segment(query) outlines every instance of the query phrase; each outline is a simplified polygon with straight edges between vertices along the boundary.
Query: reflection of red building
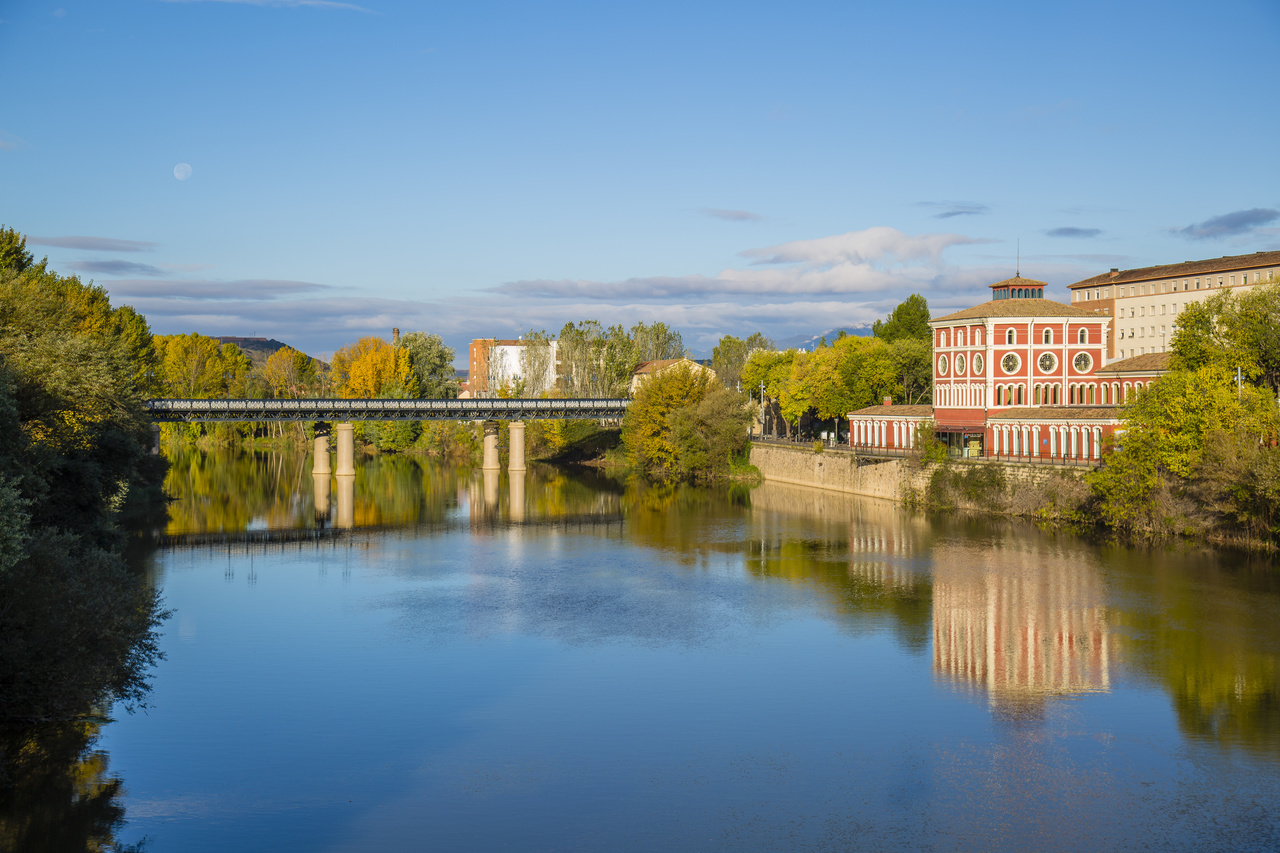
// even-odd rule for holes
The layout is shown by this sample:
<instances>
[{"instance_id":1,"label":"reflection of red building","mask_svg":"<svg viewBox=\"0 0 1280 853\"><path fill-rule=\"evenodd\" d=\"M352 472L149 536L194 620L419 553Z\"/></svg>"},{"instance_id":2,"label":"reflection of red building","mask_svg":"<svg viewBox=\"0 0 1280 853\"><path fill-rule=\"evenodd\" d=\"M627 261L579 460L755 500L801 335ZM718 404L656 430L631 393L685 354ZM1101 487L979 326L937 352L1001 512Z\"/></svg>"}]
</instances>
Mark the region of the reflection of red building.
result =
<instances>
[{"instance_id":1,"label":"reflection of red building","mask_svg":"<svg viewBox=\"0 0 1280 853\"><path fill-rule=\"evenodd\" d=\"M952 680L980 687L994 696L1034 695L1105 691L1110 687L1111 649L1100 582L1092 568L1043 554L1019 554L1005 560L984 559L982 555L965 552L950 554L942 547L935 554L933 597L933 665L936 673Z\"/></svg>"},{"instance_id":2,"label":"reflection of red building","mask_svg":"<svg viewBox=\"0 0 1280 853\"><path fill-rule=\"evenodd\" d=\"M1131 393L1164 372L1166 362L1128 365L1122 382L1115 370L1123 365L1104 366L1111 317L1042 298L1045 283L1017 277L992 284L993 300L930 321L933 343L933 406L873 406L850 414L852 445L873 448L907 449L913 446L917 427L928 420L955 455L1087 459L1100 458L1102 440L1119 426L1117 407Z\"/></svg>"}]
</instances>

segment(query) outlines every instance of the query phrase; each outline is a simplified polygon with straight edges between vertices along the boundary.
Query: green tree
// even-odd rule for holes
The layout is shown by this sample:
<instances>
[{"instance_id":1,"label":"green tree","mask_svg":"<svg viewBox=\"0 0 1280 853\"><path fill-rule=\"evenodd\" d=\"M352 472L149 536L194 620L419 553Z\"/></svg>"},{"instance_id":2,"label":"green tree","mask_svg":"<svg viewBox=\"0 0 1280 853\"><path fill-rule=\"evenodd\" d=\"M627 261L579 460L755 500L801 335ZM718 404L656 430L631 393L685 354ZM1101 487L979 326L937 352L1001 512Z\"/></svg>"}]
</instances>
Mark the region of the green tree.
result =
<instances>
[{"instance_id":1,"label":"green tree","mask_svg":"<svg viewBox=\"0 0 1280 853\"><path fill-rule=\"evenodd\" d=\"M26 248L26 237L13 229L0 225L0 272L7 269L20 274L33 269L38 274L42 274L46 271L47 258L37 264L33 256Z\"/></svg>"},{"instance_id":2,"label":"green tree","mask_svg":"<svg viewBox=\"0 0 1280 853\"><path fill-rule=\"evenodd\" d=\"M793 349L781 352L763 349L754 352L749 356L743 370L742 380L745 389L756 394L763 384L765 399L761 402L775 421L782 420L789 436L791 424L782 417L780 401L782 391L791 373L793 363L798 355L798 351Z\"/></svg>"},{"instance_id":3,"label":"green tree","mask_svg":"<svg viewBox=\"0 0 1280 853\"><path fill-rule=\"evenodd\" d=\"M926 298L918 294L913 294L893 309L886 321L875 320L872 327L873 335L886 341L892 342L904 338L913 338L927 340L931 339L931 331L929 326L930 314Z\"/></svg>"},{"instance_id":4,"label":"green tree","mask_svg":"<svg viewBox=\"0 0 1280 853\"><path fill-rule=\"evenodd\" d=\"M1115 452L1108 455L1105 467L1091 475L1091 486L1097 499L1096 513L1106 525L1135 534L1148 535L1192 529L1195 507L1182 502L1194 492L1193 482L1198 477L1211 436L1246 436L1245 443L1269 446L1276 434L1276 407L1269 394L1251 385L1239 390L1225 367L1213 364L1194 370L1174 370L1159 379L1124 409L1125 427Z\"/></svg>"},{"instance_id":5,"label":"green tree","mask_svg":"<svg viewBox=\"0 0 1280 853\"><path fill-rule=\"evenodd\" d=\"M672 410L667 417L672 442L676 451L674 468L677 473L685 478L712 479L728 474L735 458L744 454L748 444L747 432L752 418L746 396L728 389L717 383L709 383L704 396L696 405L690 404Z\"/></svg>"},{"instance_id":6,"label":"green tree","mask_svg":"<svg viewBox=\"0 0 1280 853\"><path fill-rule=\"evenodd\" d=\"M631 464L637 469L654 472L678 472L680 452L673 435L670 417L675 410L701 403L713 381L706 371L693 369L687 364L681 363L654 375L641 385L629 407L623 421L622 438Z\"/></svg>"},{"instance_id":7,"label":"green tree","mask_svg":"<svg viewBox=\"0 0 1280 853\"><path fill-rule=\"evenodd\" d=\"M640 322L631 327L629 335L633 348L632 357L638 362L686 357L688 353L680 333L669 328L665 323L657 322L650 325Z\"/></svg>"},{"instance_id":8,"label":"green tree","mask_svg":"<svg viewBox=\"0 0 1280 853\"><path fill-rule=\"evenodd\" d=\"M724 335L712 352L712 366L721 382L728 388L736 388L743 375L743 371L748 360L752 353L758 350L773 350L773 342L761 332L754 332L744 340L731 335Z\"/></svg>"},{"instance_id":9,"label":"green tree","mask_svg":"<svg viewBox=\"0 0 1280 853\"><path fill-rule=\"evenodd\" d=\"M447 346L439 335L422 331L415 331L404 335L399 340L399 348L408 354L409 366L416 380L419 396L428 399L456 399L459 389L453 364L456 353L452 347Z\"/></svg>"}]
</instances>

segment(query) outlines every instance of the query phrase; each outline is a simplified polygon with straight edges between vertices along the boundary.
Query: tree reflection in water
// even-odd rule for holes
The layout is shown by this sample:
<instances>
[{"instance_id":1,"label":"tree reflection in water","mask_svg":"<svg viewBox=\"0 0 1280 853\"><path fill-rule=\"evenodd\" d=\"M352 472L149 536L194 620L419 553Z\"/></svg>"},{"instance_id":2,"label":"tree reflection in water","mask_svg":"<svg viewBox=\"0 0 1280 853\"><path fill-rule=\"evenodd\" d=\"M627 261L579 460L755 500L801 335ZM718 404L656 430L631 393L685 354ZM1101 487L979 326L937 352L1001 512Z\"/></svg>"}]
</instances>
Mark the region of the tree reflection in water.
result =
<instances>
[{"instance_id":1,"label":"tree reflection in water","mask_svg":"<svg viewBox=\"0 0 1280 853\"><path fill-rule=\"evenodd\" d=\"M121 558L64 534L35 533L27 557L0 574L0 849L50 851L119 849L114 836L123 822L122 783L108 774L106 754L93 749L102 716L117 702L129 710L146 702L149 672L159 658L157 629L167 615L159 609L158 596L143 573L127 566Z\"/></svg>"},{"instance_id":2,"label":"tree reflection in water","mask_svg":"<svg viewBox=\"0 0 1280 853\"><path fill-rule=\"evenodd\" d=\"M762 574L816 585L828 595L836 613L881 611L895 619L895 632L906 647L924 651L932 642L933 666L940 680L986 697L997 719L1027 724L1043 718L1046 701L1109 690L1118 666L1161 687L1170 696L1184 737L1280 757L1280 576L1273 563L1221 552L1164 550L1096 544L1074 536L1054 534L1020 522L917 516L889 503L767 482L750 495L758 540L747 545L749 566ZM808 536L797 536L794 521L807 520ZM812 535L814 518L822 520L821 535Z\"/></svg>"}]
</instances>

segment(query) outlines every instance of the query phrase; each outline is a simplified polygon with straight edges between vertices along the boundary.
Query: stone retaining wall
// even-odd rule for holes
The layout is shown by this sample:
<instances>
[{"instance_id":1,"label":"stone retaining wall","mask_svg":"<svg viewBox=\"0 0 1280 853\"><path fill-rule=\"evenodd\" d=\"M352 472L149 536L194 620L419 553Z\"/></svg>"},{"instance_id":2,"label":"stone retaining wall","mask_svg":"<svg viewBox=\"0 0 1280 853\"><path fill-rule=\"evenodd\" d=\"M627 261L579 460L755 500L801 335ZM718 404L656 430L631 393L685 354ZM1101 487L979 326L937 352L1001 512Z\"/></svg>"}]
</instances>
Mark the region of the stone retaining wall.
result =
<instances>
[{"instance_id":1,"label":"stone retaining wall","mask_svg":"<svg viewBox=\"0 0 1280 853\"><path fill-rule=\"evenodd\" d=\"M902 498L903 481L908 475L901 459L888 460L860 457L849 451L829 449L817 454L810 447L759 443L752 443L750 462L760 470L764 480L819 488L833 491L898 500Z\"/></svg>"},{"instance_id":2,"label":"stone retaining wall","mask_svg":"<svg viewBox=\"0 0 1280 853\"><path fill-rule=\"evenodd\" d=\"M857 456L852 451L828 448L817 454L809 446L753 443L749 461L760 470L764 480L900 501L910 494L923 494L937 465L923 469L910 467L905 460ZM1011 492L1018 492L1020 487L1030 487L1024 497L1036 504L1039 492L1064 478L1077 480L1089 469L1064 466L985 460L951 459L948 464L963 469L972 466L998 466ZM972 507L989 511L1023 513L1024 507L1014 505L1004 507Z\"/></svg>"}]
</instances>

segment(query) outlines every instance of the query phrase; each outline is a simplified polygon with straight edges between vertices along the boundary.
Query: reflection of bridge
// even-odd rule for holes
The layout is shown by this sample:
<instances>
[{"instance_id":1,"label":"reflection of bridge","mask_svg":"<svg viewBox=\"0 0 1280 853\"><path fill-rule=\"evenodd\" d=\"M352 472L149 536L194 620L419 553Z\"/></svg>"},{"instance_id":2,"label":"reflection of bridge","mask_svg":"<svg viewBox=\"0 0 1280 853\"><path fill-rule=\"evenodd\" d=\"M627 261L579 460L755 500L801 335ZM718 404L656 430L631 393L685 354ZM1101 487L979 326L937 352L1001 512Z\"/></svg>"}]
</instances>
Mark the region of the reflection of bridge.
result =
<instances>
[{"instance_id":1,"label":"reflection of bridge","mask_svg":"<svg viewBox=\"0 0 1280 853\"><path fill-rule=\"evenodd\" d=\"M144 403L154 422L178 422L337 421L336 476L354 475L354 446L352 421L431 420L484 421L484 470L499 469L497 420L509 420L511 433L509 468L513 471L524 471L524 420L617 418L622 416L631 401L627 399L506 399L494 398L445 400L425 399L340 399L326 398L285 400L247 399L154 399ZM314 474L330 474L328 435L316 432Z\"/></svg>"}]
</instances>

